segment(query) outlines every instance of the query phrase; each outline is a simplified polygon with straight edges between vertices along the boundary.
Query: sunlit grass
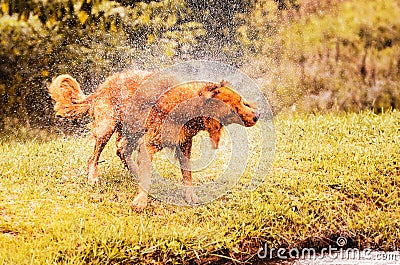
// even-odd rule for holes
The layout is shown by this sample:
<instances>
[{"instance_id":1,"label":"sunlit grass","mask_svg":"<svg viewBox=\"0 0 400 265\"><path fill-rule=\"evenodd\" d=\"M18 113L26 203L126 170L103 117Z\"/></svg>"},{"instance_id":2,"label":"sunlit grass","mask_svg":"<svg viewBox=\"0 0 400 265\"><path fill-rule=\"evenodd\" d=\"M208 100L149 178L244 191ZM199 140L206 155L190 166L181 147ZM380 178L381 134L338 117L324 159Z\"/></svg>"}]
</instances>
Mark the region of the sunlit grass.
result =
<instances>
[{"instance_id":1,"label":"sunlit grass","mask_svg":"<svg viewBox=\"0 0 400 265\"><path fill-rule=\"evenodd\" d=\"M145 211L139 214L131 209L130 204L135 194L136 185L115 154L114 142L109 144L101 158L100 173L102 183L99 188L86 185L86 161L92 150L91 138L51 138L46 141L39 137L32 141L3 140L0 147L0 264L42 264L58 262L71 264L90 263L94 264L117 263L152 262L161 264L219 260L237 260L244 261L256 258L257 250L266 243L271 247L283 246L287 247L324 246L332 244L339 235L347 236L349 241L364 247L387 249L399 247L400 229L400 150L400 112L390 112L379 115L370 113L297 116L276 118L277 147L273 166L264 183L253 193L241 186L210 204L193 208L172 206L152 199Z\"/></svg>"}]
</instances>

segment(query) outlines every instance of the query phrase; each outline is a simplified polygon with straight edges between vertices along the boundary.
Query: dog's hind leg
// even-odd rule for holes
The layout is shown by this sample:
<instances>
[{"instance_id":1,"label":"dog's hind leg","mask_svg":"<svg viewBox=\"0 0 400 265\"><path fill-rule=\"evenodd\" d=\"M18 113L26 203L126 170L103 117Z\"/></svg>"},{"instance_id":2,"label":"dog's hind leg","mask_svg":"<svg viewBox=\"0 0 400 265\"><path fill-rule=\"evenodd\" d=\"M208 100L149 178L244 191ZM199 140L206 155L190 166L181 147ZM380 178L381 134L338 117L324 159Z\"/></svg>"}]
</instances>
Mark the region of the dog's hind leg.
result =
<instances>
[{"instance_id":1,"label":"dog's hind leg","mask_svg":"<svg viewBox=\"0 0 400 265\"><path fill-rule=\"evenodd\" d=\"M98 172L98 161L101 153L109 140L111 136L114 132L116 125L116 121L113 119L106 119L102 118L100 123L97 118L93 123L92 134L95 139L95 146L94 151L88 162L88 183L93 185L99 183Z\"/></svg>"},{"instance_id":2,"label":"dog's hind leg","mask_svg":"<svg viewBox=\"0 0 400 265\"><path fill-rule=\"evenodd\" d=\"M131 173L137 176L138 174L138 167L136 163L134 161L132 155L133 157L133 152L135 148L135 147L134 143L128 141L128 139L122 135L122 133L117 128L116 134L116 138L117 154L126 167L128 168Z\"/></svg>"},{"instance_id":3,"label":"dog's hind leg","mask_svg":"<svg viewBox=\"0 0 400 265\"><path fill-rule=\"evenodd\" d=\"M190 204L194 204L198 202L198 197L194 194L193 190L192 175L190 163L190 158L192 146L192 138L191 138L185 142L180 144L176 149L176 157L179 159L183 179L184 191L184 195L186 202Z\"/></svg>"},{"instance_id":4,"label":"dog's hind leg","mask_svg":"<svg viewBox=\"0 0 400 265\"><path fill-rule=\"evenodd\" d=\"M151 183L152 165L152 161L154 154L159 150L154 147L147 145L143 138L139 140L138 153L138 159L137 157L138 163L138 191L132 203L132 207L139 211L143 210L147 205L148 198L148 194L150 187Z\"/></svg>"}]
</instances>

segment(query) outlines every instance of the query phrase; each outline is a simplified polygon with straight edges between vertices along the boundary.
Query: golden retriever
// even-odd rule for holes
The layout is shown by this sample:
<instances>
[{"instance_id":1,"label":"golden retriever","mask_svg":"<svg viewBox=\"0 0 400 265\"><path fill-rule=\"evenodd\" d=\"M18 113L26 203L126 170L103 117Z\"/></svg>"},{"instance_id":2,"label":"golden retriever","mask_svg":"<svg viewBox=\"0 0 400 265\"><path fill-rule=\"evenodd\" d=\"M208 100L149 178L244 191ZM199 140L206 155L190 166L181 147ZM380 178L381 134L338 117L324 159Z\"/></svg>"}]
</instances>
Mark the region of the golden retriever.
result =
<instances>
[{"instance_id":1,"label":"golden retriever","mask_svg":"<svg viewBox=\"0 0 400 265\"><path fill-rule=\"evenodd\" d=\"M95 92L87 96L83 94L77 81L69 75L61 75L54 79L49 88L49 92L55 103L54 109L57 115L71 119L77 119L89 114L93 120L91 132L96 141L94 151L88 162L88 182L94 184L99 182L97 166L100 154L113 133L116 133L117 154L133 174L138 175L139 181L138 192L132 204L138 211L146 208L151 180L151 164L154 154L166 147L174 148L181 167L184 185L187 189L185 195L185 200L189 203L196 203L196 198L191 189L192 181L190 166L190 156L192 144L192 138L200 131L204 130L208 132L214 148L218 148L222 127L232 123L237 123L248 127L254 125L260 116L257 108L249 104L236 92L231 88L229 83L194 82L173 86L166 82L157 84L155 90L160 92L155 102L153 92L138 91L139 87L154 74L138 70L129 70L109 76ZM133 150L138 150L137 165L133 162L132 155ZM143 108L146 103L149 108Z\"/></svg>"}]
</instances>

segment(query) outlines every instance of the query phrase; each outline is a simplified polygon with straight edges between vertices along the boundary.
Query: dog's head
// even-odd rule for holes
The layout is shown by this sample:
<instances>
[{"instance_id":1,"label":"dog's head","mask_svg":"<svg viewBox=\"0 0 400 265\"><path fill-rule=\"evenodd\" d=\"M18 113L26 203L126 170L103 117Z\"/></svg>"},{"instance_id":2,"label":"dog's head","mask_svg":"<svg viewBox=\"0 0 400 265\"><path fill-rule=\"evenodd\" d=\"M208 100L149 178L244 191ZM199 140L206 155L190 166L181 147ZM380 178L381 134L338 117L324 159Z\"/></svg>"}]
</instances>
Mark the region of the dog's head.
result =
<instances>
[{"instance_id":1,"label":"dog's head","mask_svg":"<svg viewBox=\"0 0 400 265\"><path fill-rule=\"evenodd\" d=\"M219 84L208 84L205 89L201 95L207 97L209 100L208 106L212 111L214 115L222 124L226 125L234 123L241 124L247 127L255 125L259 118L260 113L256 106L246 101L244 98L231 88L231 85L227 82L223 81Z\"/></svg>"}]
</instances>

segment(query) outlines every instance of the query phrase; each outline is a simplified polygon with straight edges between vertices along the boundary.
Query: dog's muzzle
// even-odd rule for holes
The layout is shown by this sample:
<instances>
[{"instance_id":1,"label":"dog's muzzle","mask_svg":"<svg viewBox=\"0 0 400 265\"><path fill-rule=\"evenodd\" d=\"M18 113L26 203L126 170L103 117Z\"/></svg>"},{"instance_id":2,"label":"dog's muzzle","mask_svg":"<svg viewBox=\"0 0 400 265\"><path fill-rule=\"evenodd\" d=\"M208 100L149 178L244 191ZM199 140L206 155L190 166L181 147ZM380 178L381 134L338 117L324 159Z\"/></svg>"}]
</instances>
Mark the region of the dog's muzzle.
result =
<instances>
[{"instance_id":1,"label":"dog's muzzle","mask_svg":"<svg viewBox=\"0 0 400 265\"><path fill-rule=\"evenodd\" d=\"M253 117L253 121L256 122L259 120L261 114L259 110L256 110L255 112L255 116Z\"/></svg>"}]
</instances>

